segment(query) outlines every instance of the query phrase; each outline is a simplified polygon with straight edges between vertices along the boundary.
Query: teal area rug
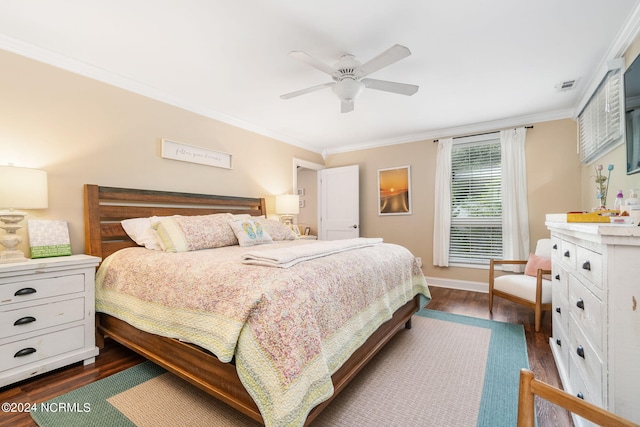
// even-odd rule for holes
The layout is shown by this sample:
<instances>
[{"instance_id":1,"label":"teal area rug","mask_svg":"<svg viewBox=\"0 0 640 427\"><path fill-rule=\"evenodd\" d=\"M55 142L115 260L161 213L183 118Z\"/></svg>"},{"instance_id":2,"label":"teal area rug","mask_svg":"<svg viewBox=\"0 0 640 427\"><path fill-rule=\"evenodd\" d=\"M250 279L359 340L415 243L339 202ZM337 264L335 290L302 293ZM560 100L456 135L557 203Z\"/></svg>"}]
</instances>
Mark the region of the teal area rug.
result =
<instances>
[{"instance_id":1,"label":"teal area rug","mask_svg":"<svg viewBox=\"0 0 640 427\"><path fill-rule=\"evenodd\" d=\"M425 309L417 313L411 330L403 330L391 341L313 423L311 427L394 426L512 426L516 424L519 375L520 368L529 367L523 326L468 317ZM201 426L205 425L234 427L257 426L256 423L150 362L146 362L38 405L39 410L30 414L41 427L95 426Z\"/></svg>"}]
</instances>

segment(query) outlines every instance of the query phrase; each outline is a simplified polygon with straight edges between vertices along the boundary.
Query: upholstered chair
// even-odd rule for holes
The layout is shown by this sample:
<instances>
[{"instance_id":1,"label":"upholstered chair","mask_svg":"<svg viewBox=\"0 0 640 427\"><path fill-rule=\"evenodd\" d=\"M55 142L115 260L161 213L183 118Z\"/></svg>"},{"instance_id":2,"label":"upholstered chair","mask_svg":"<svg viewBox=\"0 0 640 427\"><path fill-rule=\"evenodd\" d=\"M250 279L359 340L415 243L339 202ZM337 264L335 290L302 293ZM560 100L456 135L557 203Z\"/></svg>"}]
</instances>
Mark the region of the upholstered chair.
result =
<instances>
[{"instance_id":1,"label":"upholstered chair","mask_svg":"<svg viewBox=\"0 0 640 427\"><path fill-rule=\"evenodd\" d=\"M489 310L492 314L494 296L498 296L533 309L535 313L535 331L539 333L543 311L551 311L551 302L552 286L550 278L551 270L551 239L540 239L537 243L535 253L530 255L528 260L490 260L489 279ZM505 264L518 264L525 265L525 273L507 273L497 276L495 274L495 266Z\"/></svg>"}]
</instances>

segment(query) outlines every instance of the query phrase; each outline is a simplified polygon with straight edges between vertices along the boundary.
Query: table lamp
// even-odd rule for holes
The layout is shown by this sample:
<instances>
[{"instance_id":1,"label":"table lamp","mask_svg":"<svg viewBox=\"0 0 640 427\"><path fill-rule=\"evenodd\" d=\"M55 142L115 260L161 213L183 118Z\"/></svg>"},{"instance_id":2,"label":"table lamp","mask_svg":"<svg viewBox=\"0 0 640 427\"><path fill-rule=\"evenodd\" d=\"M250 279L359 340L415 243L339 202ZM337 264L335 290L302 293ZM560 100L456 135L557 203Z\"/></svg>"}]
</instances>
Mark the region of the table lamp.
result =
<instances>
[{"instance_id":1,"label":"table lamp","mask_svg":"<svg viewBox=\"0 0 640 427\"><path fill-rule=\"evenodd\" d=\"M280 217L280 221L284 224L291 228L293 227L293 219L294 215L299 213L299 195L293 195L287 194L276 196L275 205L276 214L282 215Z\"/></svg>"},{"instance_id":2,"label":"table lamp","mask_svg":"<svg viewBox=\"0 0 640 427\"><path fill-rule=\"evenodd\" d=\"M0 264L27 261L22 251L15 248L21 243L23 239L15 232L22 227L18 223L22 221L27 214L13 209L43 209L48 207L48 196L47 173L41 170L9 166L0 166L0 219L3 223L0 227L7 232L0 236L0 244L7 249L0 253Z\"/></svg>"}]
</instances>

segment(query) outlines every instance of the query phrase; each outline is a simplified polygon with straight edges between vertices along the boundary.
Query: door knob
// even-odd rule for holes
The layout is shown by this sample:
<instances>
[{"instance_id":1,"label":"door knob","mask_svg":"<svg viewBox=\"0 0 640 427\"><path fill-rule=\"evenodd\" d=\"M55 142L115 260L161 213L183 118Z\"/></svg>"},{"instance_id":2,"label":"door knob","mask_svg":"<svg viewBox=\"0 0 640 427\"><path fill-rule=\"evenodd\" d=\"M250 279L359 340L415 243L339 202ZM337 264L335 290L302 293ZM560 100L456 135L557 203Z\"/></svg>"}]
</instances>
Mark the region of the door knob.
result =
<instances>
[{"instance_id":1,"label":"door knob","mask_svg":"<svg viewBox=\"0 0 640 427\"><path fill-rule=\"evenodd\" d=\"M352 228L357 229L358 227L358 225L356 224L353 225L349 227Z\"/></svg>"}]
</instances>

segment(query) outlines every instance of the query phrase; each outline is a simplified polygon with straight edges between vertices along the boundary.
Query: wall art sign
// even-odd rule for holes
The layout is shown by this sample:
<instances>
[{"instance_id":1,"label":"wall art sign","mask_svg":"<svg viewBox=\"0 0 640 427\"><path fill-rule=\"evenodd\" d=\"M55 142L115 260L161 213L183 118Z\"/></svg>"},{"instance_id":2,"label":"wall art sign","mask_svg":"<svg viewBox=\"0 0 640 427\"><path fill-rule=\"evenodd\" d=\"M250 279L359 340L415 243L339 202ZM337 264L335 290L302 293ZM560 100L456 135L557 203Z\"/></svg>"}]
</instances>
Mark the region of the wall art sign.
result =
<instances>
[{"instance_id":1,"label":"wall art sign","mask_svg":"<svg viewBox=\"0 0 640 427\"><path fill-rule=\"evenodd\" d=\"M396 215L411 214L411 179L410 166L404 166L395 168L383 169L378 170L378 197L379 215Z\"/></svg>"},{"instance_id":2,"label":"wall art sign","mask_svg":"<svg viewBox=\"0 0 640 427\"><path fill-rule=\"evenodd\" d=\"M232 169L232 155L227 153L212 150L200 147L189 145L166 139L162 139L162 148L161 155L163 158L176 160L200 164L228 169Z\"/></svg>"}]
</instances>

